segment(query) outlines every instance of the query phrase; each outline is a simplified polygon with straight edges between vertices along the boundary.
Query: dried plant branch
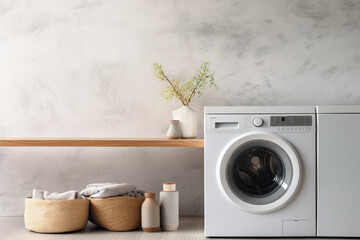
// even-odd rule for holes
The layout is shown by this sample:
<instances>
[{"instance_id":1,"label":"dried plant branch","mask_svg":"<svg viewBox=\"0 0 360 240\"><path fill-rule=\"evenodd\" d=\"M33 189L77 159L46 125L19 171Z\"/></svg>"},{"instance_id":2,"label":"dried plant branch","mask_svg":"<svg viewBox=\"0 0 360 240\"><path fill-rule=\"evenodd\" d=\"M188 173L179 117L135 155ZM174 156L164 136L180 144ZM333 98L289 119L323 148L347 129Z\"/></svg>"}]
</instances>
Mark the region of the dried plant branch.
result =
<instances>
[{"instance_id":1,"label":"dried plant branch","mask_svg":"<svg viewBox=\"0 0 360 240\"><path fill-rule=\"evenodd\" d=\"M178 97L178 99L183 103L181 104L185 105L185 103L182 96L180 92L176 91L178 90L176 89L171 81L172 80L168 80L170 79L164 74L165 79L167 80L172 87L176 93Z\"/></svg>"},{"instance_id":2,"label":"dried plant branch","mask_svg":"<svg viewBox=\"0 0 360 240\"><path fill-rule=\"evenodd\" d=\"M185 106L189 105L194 96L198 95L199 98L202 94L202 91L206 86L218 88L214 80L213 73L209 69L210 62L205 62L201 64L201 68L198 75L187 81L182 80L182 81L174 79L172 80L165 75L161 65L158 63L153 64L154 77L159 79L163 81L167 81L170 85L163 90L162 94L166 101L173 99L183 102L181 103Z\"/></svg>"}]
</instances>

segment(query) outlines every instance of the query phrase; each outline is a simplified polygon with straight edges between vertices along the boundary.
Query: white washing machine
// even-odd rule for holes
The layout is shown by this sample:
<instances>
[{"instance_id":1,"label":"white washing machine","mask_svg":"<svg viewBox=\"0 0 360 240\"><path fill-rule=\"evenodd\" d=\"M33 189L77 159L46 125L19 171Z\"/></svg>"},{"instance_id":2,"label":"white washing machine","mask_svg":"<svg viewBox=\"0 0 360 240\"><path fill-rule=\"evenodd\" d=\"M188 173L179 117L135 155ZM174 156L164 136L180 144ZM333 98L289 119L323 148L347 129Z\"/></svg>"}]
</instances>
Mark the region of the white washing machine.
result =
<instances>
[{"instance_id":1,"label":"white washing machine","mask_svg":"<svg viewBox=\"0 0 360 240\"><path fill-rule=\"evenodd\" d=\"M318 237L360 237L360 157L359 153L360 145L360 112L360 106L317 106L318 136L318 201L317 212L318 216L317 233Z\"/></svg>"},{"instance_id":2,"label":"white washing machine","mask_svg":"<svg viewBox=\"0 0 360 240\"><path fill-rule=\"evenodd\" d=\"M294 236L316 236L316 134L315 107L302 107L205 107L205 216L205 237L271 237Z\"/></svg>"}]
</instances>

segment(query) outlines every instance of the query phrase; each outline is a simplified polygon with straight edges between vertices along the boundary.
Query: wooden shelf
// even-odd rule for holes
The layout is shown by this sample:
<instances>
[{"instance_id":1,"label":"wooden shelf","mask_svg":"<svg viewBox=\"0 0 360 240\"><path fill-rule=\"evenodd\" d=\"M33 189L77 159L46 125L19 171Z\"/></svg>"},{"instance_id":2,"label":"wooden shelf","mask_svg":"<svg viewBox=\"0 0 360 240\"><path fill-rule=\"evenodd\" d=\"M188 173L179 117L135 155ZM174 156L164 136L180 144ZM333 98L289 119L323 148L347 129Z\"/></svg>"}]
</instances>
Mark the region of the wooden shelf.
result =
<instances>
[{"instance_id":1,"label":"wooden shelf","mask_svg":"<svg viewBox=\"0 0 360 240\"><path fill-rule=\"evenodd\" d=\"M151 138L0 138L0 147L191 147L204 148L204 139L173 139Z\"/></svg>"}]
</instances>

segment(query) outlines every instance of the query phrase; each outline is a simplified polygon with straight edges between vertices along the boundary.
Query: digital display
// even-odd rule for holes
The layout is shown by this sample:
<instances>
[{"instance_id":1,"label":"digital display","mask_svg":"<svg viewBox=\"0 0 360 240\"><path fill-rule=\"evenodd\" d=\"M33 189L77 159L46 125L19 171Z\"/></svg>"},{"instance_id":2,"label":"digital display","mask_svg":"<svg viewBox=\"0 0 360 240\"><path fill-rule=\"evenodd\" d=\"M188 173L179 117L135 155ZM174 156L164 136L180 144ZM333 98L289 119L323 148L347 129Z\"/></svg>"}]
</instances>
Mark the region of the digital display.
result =
<instances>
[{"instance_id":1,"label":"digital display","mask_svg":"<svg viewBox=\"0 0 360 240\"><path fill-rule=\"evenodd\" d=\"M312 126L312 116L271 116L270 119L270 126Z\"/></svg>"}]
</instances>

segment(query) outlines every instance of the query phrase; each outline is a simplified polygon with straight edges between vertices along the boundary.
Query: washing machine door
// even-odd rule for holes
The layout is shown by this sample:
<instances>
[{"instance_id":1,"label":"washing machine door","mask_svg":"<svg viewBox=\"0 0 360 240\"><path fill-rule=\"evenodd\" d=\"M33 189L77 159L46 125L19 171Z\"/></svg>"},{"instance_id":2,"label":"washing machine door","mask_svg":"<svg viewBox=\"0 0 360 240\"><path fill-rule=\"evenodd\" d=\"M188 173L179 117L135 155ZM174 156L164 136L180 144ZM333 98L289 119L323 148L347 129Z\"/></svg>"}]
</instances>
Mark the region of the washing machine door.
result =
<instances>
[{"instance_id":1,"label":"washing machine door","mask_svg":"<svg viewBox=\"0 0 360 240\"><path fill-rule=\"evenodd\" d=\"M217 166L217 180L224 196L232 203L244 210L253 213L266 213L275 211L279 209L289 202L295 194L300 184L301 176L301 165L299 157L293 146L287 141L281 137L275 134L264 132L251 132L242 135L230 142L223 150L219 158Z\"/></svg>"}]
</instances>

